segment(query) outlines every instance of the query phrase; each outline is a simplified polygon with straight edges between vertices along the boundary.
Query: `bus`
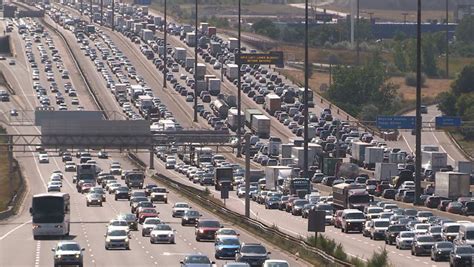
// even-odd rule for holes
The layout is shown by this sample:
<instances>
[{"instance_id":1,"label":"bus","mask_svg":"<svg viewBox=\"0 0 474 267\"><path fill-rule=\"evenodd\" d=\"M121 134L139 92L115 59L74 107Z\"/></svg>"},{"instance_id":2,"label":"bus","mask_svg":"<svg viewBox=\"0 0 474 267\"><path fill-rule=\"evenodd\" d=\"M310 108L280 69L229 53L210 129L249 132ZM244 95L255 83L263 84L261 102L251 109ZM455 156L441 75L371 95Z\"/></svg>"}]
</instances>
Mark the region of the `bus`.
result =
<instances>
[{"instance_id":1,"label":"bus","mask_svg":"<svg viewBox=\"0 0 474 267\"><path fill-rule=\"evenodd\" d=\"M313 91L309 88L308 89L308 107L314 107L313 95ZM302 86L298 91L298 100L301 102L299 103L304 103L304 89Z\"/></svg>"},{"instance_id":2,"label":"bus","mask_svg":"<svg viewBox=\"0 0 474 267\"><path fill-rule=\"evenodd\" d=\"M40 194L34 195L32 199L32 205L30 209L30 213L32 217L32 230L34 239L36 240L41 236L68 236L70 231L70 195L66 193L44 193Z\"/></svg>"}]
</instances>

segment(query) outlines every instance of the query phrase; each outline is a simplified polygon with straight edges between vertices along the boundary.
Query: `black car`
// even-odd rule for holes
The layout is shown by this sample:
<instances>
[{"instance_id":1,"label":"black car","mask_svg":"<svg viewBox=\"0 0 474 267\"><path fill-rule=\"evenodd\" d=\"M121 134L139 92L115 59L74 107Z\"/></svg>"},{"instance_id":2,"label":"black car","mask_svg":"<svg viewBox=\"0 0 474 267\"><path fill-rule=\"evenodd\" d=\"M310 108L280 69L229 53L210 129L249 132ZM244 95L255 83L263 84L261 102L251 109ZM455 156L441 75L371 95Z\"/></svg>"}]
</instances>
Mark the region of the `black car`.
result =
<instances>
[{"instance_id":1,"label":"black car","mask_svg":"<svg viewBox=\"0 0 474 267\"><path fill-rule=\"evenodd\" d=\"M150 196L151 192L154 187L158 187L157 186L156 184L146 184L144 188L145 188L145 192L146 196Z\"/></svg>"},{"instance_id":2,"label":"black car","mask_svg":"<svg viewBox=\"0 0 474 267\"><path fill-rule=\"evenodd\" d=\"M120 214L118 217L118 219L127 221L128 225L129 225L129 229L132 230L138 231L138 227L137 218L135 214L129 213L125 213L127 214Z\"/></svg>"},{"instance_id":3,"label":"black car","mask_svg":"<svg viewBox=\"0 0 474 267\"><path fill-rule=\"evenodd\" d=\"M72 161L72 154L68 152L65 152L64 154L63 152L62 159L63 162Z\"/></svg>"},{"instance_id":4,"label":"black car","mask_svg":"<svg viewBox=\"0 0 474 267\"><path fill-rule=\"evenodd\" d=\"M451 252L452 252L454 247L453 243L452 243L448 241L440 241L442 242L437 242L432 246L431 253L431 260L436 261L444 260L448 260Z\"/></svg>"},{"instance_id":5,"label":"black car","mask_svg":"<svg viewBox=\"0 0 474 267\"><path fill-rule=\"evenodd\" d=\"M428 255L431 253L431 249L435 242L435 240L432 236L426 235L416 235L414 239L412 245L411 254L416 256L421 255Z\"/></svg>"},{"instance_id":6,"label":"black car","mask_svg":"<svg viewBox=\"0 0 474 267\"><path fill-rule=\"evenodd\" d=\"M187 210L184 214L181 219L181 224L182 226L189 225L195 225L198 221L201 216L202 216L198 211L194 210Z\"/></svg>"},{"instance_id":7,"label":"black car","mask_svg":"<svg viewBox=\"0 0 474 267\"><path fill-rule=\"evenodd\" d=\"M462 214L466 216L469 216L474 215L474 202L472 201L467 201L469 202L465 202L462 208Z\"/></svg>"},{"instance_id":8,"label":"black car","mask_svg":"<svg viewBox=\"0 0 474 267\"><path fill-rule=\"evenodd\" d=\"M404 231L408 231L407 227L404 225L400 225L396 224L394 225L390 225L386 231L385 234L385 243L391 245L395 242L396 238L400 232Z\"/></svg>"},{"instance_id":9,"label":"black car","mask_svg":"<svg viewBox=\"0 0 474 267\"><path fill-rule=\"evenodd\" d=\"M472 247L473 246L466 245L462 245L464 246L455 246L453 250L451 252L449 256L449 258L450 266L455 267L459 267L472 266L472 258L474 255L474 251Z\"/></svg>"},{"instance_id":10,"label":"black car","mask_svg":"<svg viewBox=\"0 0 474 267\"><path fill-rule=\"evenodd\" d=\"M129 200L130 199L129 194L129 188L125 186L124 186L117 188L115 191L115 200L121 199L125 199Z\"/></svg>"},{"instance_id":11,"label":"black car","mask_svg":"<svg viewBox=\"0 0 474 267\"><path fill-rule=\"evenodd\" d=\"M395 198L396 190L394 189L385 189L382 194L382 197L386 199L393 199Z\"/></svg>"},{"instance_id":12,"label":"black car","mask_svg":"<svg viewBox=\"0 0 474 267\"><path fill-rule=\"evenodd\" d=\"M265 208L268 209L277 209L279 206L280 198L276 197L270 197L266 199L265 204Z\"/></svg>"},{"instance_id":13,"label":"black car","mask_svg":"<svg viewBox=\"0 0 474 267\"><path fill-rule=\"evenodd\" d=\"M251 266L262 266L264 262L268 259L268 255L270 254L263 245L256 243L242 243L240 248L235 257L235 261L238 262L243 262L247 263Z\"/></svg>"}]
</instances>

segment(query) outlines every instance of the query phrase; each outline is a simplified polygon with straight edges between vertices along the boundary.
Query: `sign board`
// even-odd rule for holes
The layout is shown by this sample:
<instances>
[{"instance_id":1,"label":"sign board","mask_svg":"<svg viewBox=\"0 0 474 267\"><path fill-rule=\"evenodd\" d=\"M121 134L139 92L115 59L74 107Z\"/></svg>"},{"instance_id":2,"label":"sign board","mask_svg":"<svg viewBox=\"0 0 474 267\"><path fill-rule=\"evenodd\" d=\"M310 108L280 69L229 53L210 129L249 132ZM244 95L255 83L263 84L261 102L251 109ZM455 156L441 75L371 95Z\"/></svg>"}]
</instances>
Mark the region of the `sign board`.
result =
<instances>
[{"instance_id":1,"label":"sign board","mask_svg":"<svg viewBox=\"0 0 474 267\"><path fill-rule=\"evenodd\" d=\"M325 219L326 213L325 211L317 210L312 210L309 212L308 219L308 232L325 232Z\"/></svg>"},{"instance_id":2,"label":"sign board","mask_svg":"<svg viewBox=\"0 0 474 267\"><path fill-rule=\"evenodd\" d=\"M241 53L239 57L237 58L240 60L240 64L259 65L272 65L283 66L283 52L281 51L272 51L268 53Z\"/></svg>"},{"instance_id":3,"label":"sign board","mask_svg":"<svg viewBox=\"0 0 474 267\"><path fill-rule=\"evenodd\" d=\"M416 125L416 117L414 116L378 116L377 119L377 127L380 129L415 129Z\"/></svg>"},{"instance_id":4,"label":"sign board","mask_svg":"<svg viewBox=\"0 0 474 267\"><path fill-rule=\"evenodd\" d=\"M221 187L220 194L220 198L223 199L228 199L229 197L229 188L227 187L223 187L222 189Z\"/></svg>"},{"instance_id":5,"label":"sign board","mask_svg":"<svg viewBox=\"0 0 474 267\"><path fill-rule=\"evenodd\" d=\"M460 117L444 116L439 116L435 118L435 127L436 129L447 128L454 128L461 127L462 121Z\"/></svg>"}]
</instances>

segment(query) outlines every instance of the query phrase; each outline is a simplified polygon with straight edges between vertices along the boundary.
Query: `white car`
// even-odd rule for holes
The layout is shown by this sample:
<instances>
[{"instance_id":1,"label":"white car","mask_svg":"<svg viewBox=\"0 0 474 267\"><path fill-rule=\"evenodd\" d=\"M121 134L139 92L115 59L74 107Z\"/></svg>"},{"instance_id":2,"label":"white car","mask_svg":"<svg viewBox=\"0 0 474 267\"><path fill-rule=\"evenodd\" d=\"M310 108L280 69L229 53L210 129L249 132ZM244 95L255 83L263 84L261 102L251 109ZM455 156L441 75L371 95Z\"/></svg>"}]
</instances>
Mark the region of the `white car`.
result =
<instances>
[{"instance_id":1,"label":"white car","mask_svg":"<svg viewBox=\"0 0 474 267\"><path fill-rule=\"evenodd\" d=\"M430 225L431 224L423 223L417 223L419 224L415 224L414 227L413 231L415 234L416 235L422 235L427 233L429 229Z\"/></svg>"},{"instance_id":2,"label":"white car","mask_svg":"<svg viewBox=\"0 0 474 267\"><path fill-rule=\"evenodd\" d=\"M396 238L396 248L399 249L410 249L412 246L413 240L415 236L415 233L411 231L403 231L399 233L399 234Z\"/></svg>"},{"instance_id":3,"label":"white car","mask_svg":"<svg viewBox=\"0 0 474 267\"><path fill-rule=\"evenodd\" d=\"M47 154L39 154L38 159L39 157L39 163L49 163L49 158Z\"/></svg>"},{"instance_id":4,"label":"white car","mask_svg":"<svg viewBox=\"0 0 474 267\"><path fill-rule=\"evenodd\" d=\"M182 202L176 202L172 209L172 217L178 217L178 218L182 217L187 210L191 209L191 208L188 203Z\"/></svg>"},{"instance_id":5,"label":"white car","mask_svg":"<svg viewBox=\"0 0 474 267\"><path fill-rule=\"evenodd\" d=\"M73 162L66 162L65 165L65 171L68 172L76 172L76 164Z\"/></svg>"},{"instance_id":6,"label":"white car","mask_svg":"<svg viewBox=\"0 0 474 267\"><path fill-rule=\"evenodd\" d=\"M150 234L150 243L154 244L156 243L163 242L173 244L175 244L175 235L176 231L172 229L169 225L165 224L159 224L155 225Z\"/></svg>"},{"instance_id":7,"label":"white car","mask_svg":"<svg viewBox=\"0 0 474 267\"><path fill-rule=\"evenodd\" d=\"M62 182L61 178L57 177L51 177L49 182L55 182L61 185L62 188Z\"/></svg>"},{"instance_id":8,"label":"white car","mask_svg":"<svg viewBox=\"0 0 474 267\"><path fill-rule=\"evenodd\" d=\"M263 265L263 267L288 267L290 266L288 262L284 260L269 259L271 260L266 260Z\"/></svg>"},{"instance_id":9,"label":"white car","mask_svg":"<svg viewBox=\"0 0 474 267\"><path fill-rule=\"evenodd\" d=\"M105 242L105 249L107 250L111 248L124 248L128 251L130 249L129 238L127 231L118 229L112 229L105 234L106 239Z\"/></svg>"},{"instance_id":10,"label":"white car","mask_svg":"<svg viewBox=\"0 0 474 267\"><path fill-rule=\"evenodd\" d=\"M107 231L116 230L114 229L123 230L127 231L128 234L129 230L130 232L128 223L126 220L122 220L114 219L112 220L111 220L107 226Z\"/></svg>"},{"instance_id":11,"label":"white car","mask_svg":"<svg viewBox=\"0 0 474 267\"><path fill-rule=\"evenodd\" d=\"M77 242L71 241L60 241L52 250L54 253L54 266L70 265L72 264L76 265L83 266L83 254L84 248L81 248Z\"/></svg>"},{"instance_id":12,"label":"white car","mask_svg":"<svg viewBox=\"0 0 474 267\"><path fill-rule=\"evenodd\" d=\"M47 187L48 192L60 192L61 190L62 184L58 182L54 182L54 181L52 182L48 182Z\"/></svg>"},{"instance_id":13,"label":"white car","mask_svg":"<svg viewBox=\"0 0 474 267\"><path fill-rule=\"evenodd\" d=\"M145 219L142 225L142 236L149 236L153 228L157 225L162 223L161 219L157 217L149 217Z\"/></svg>"}]
</instances>

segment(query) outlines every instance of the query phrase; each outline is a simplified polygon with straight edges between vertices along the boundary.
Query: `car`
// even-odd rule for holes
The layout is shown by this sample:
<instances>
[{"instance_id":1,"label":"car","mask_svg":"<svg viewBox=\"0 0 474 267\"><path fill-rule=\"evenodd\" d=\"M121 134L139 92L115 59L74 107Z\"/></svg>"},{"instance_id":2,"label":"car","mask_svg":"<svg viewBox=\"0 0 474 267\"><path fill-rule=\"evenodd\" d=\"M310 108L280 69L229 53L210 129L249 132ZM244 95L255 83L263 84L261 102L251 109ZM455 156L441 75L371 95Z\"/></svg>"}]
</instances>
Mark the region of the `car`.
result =
<instances>
[{"instance_id":1,"label":"car","mask_svg":"<svg viewBox=\"0 0 474 267\"><path fill-rule=\"evenodd\" d=\"M201 219L196 223L195 230L195 237L196 241L201 241L202 239L213 240L215 239L215 234L222 226L219 221L210 219Z\"/></svg>"},{"instance_id":2,"label":"car","mask_svg":"<svg viewBox=\"0 0 474 267\"><path fill-rule=\"evenodd\" d=\"M131 211L132 213L136 213L136 210L140 202L150 202L148 198L149 197L143 196L130 196L130 203ZM133 191L132 193L134 193Z\"/></svg>"},{"instance_id":3,"label":"car","mask_svg":"<svg viewBox=\"0 0 474 267\"><path fill-rule=\"evenodd\" d=\"M124 199L130 200L129 193L129 188L125 186L119 186L121 187L117 187L114 191L115 197L114 195L115 200Z\"/></svg>"},{"instance_id":4,"label":"car","mask_svg":"<svg viewBox=\"0 0 474 267\"><path fill-rule=\"evenodd\" d=\"M370 230L370 238L374 240L376 240L379 238L384 239L385 237L385 233L388 228L390 224L390 223L389 219L372 219L373 223Z\"/></svg>"},{"instance_id":5,"label":"car","mask_svg":"<svg viewBox=\"0 0 474 267\"><path fill-rule=\"evenodd\" d=\"M129 237L128 233L126 230L120 229L110 229L112 230L108 230L106 234L104 235L106 239L105 240L105 249L108 250L112 248L123 248L127 250L130 250Z\"/></svg>"},{"instance_id":6,"label":"car","mask_svg":"<svg viewBox=\"0 0 474 267\"><path fill-rule=\"evenodd\" d=\"M395 240L397 250L398 249L406 249L411 248L413 242L414 236L415 238L415 233L411 231L401 231L396 238L396 242Z\"/></svg>"},{"instance_id":7,"label":"car","mask_svg":"<svg viewBox=\"0 0 474 267\"><path fill-rule=\"evenodd\" d=\"M459 233L460 225L459 223L451 222L447 222L449 223L444 223L442 226L442 238L443 240L453 242L457 237Z\"/></svg>"},{"instance_id":8,"label":"car","mask_svg":"<svg viewBox=\"0 0 474 267\"><path fill-rule=\"evenodd\" d=\"M413 231L414 231L416 235L422 234L426 234L428 232L430 225L431 224L425 223L418 223L414 225Z\"/></svg>"},{"instance_id":9,"label":"car","mask_svg":"<svg viewBox=\"0 0 474 267\"><path fill-rule=\"evenodd\" d=\"M98 152L97 157L100 159L107 159L108 157L108 152L102 150Z\"/></svg>"},{"instance_id":10,"label":"car","mask_svg":"<svg viewBox=\"0 0 474 267\"><path fill-rule=\"evenodd\" d=\"M385 243L389 245L391 245L396 242L396 238L400 233L408 230L406 226L405 225L401 225L395 224L389 226L385 233Z\"/></svg>"},{"instance_id":11,"label":"car","mask_svg":"<svg viewBox=\"0 0 474 267\"><path fill-rule=\"evenodd\" d=\"M455 246L453 250L450 252L449 259L449 263L451 267L457 267L472 266L474 253L472 246L468 245L463 245L459 246Z\"/></svg>"},{"instance_id":12,"label":"car","mask_svg":"<svg viewBox=\"0 0 474 267\"><path fill-rule=\"evenodd\" d=\"M102 207L102 195L97 193L88 193L86 197L86 206L88 207L92 205L98 205Z\"/></svg>"},{"instance_id":13,"label":"car","mask_svg":"<svg viewBox=\"0 0 474 267\"><path fill-rule=\"evenodd\" d=\"M147 197L150 196L151 192L153 188L158 187L156 184L147 184L144 186L145 192L145 194Z\"/></svg>"},{"instance_id":14,"label":"car","mask_svg":"<svg viewBox=\"0 0 474 267\"><path fill-rule=\"evenodd\" d=\"M202 215L197 211L195 210L186 210L181 218L181 224L182 226L189 225L189 224L196 225L196 224Z\"/></svg>"},{"instance_id":15,"label":"car","mask_svg":"<svg viewBox=\"0 0 474 267\"><path fill-rule=\"evenodd\" d=\"M107 225L107 230L118 229L124 230L128 232L129 232L130 229L127 221L117 218L119 219L114 219L110 220L108 224Z\"/></svg>"},{"instance_id":16,"label":"car","mask_svg":"<svg viewBox=\"0 0 474 267\"><path fill-rule=\"evenodd\" d=\"M48 182L47 187L47 191L50 192L59 192L61 191L62 183L55 181L51 181L53 182Z\"/></svg>"},{"instance_id":17,"label":"car","mask_svg":"<svg viewBox=\"0 0 474 267\"><path fill-rule=\"evenodd\" d=\"M187 210L191 209L191 205L190 207L189 204L184 202L178 202L174 204L172 210L172 217L182 217Z\"/></svg>"},{"instance_id":18,"label":"car","mask_svg":"<svg viewBox=\"0 0 474 267\"><path fill-rule=\"evenodd\" d=\"M18 111L15 109L11 109L10 112L10 116L14 117L18 116Z\"/></svg>"},{"instance_id":19,"label":"car","mask_svg":"<svg viewBox=\"0 0 474 267\"><path fill-rule=\"evenodd\" d=\"M441 242L437 242L432 246L431 253L431 260L436 261L445 260L449 259L450 254L454 247L454 246L451 242L447 241L439 241Z\"/></svg>"},{"instance_id":20,"label":"car","mask_svg":"<svg viewBox=\"0 0 474 267\"><path fill-rule=\"evenodd\" d=\"M443 241L442 232L442 226L436 225L431 225L428 230L427 234L432 236L437 242L439 241Z\"/></svg>"},{"instance_id":21,"label":"car","mask_svg":"<svg viewBox=\"0 0 474 267\"><path fill-rule=\"evenodd\" d=\"M148 201L140 201L135 207L134 209L133 206L131 212L137 214L139 214L143 209L148 208L154 208L156 207L152 202Z\"/></svg>"},{"instance_id":22,"label":"car","mask_svg":"<svg viewBox=\"0 0 474 267\"><path fill-rule=\"evenodd\" d=\"M83 252L85 249L80 246L78 242L72 241L60 241L52 250L54 253L54 266L73 265L77 265L81 267L83 266Z\"/></svg>"},{"instance_id":23,"label":"car","mask_svg":"<svg viewBox=\"0 0 474 267\"><path fill-rule=\"evenodd\" d=\"M241 262L229 262L231 263L227 263L222 266L224 267L249 267L251 266L247 263Z\"/></svg>"},{"instance_id":24,"label":"car","mask_svg":"<svg viewBox=\"0 0 474 267\"><path fill-rule=\"evenodd\" d=\"M239 250L236 254L235 259L236 262L245 262L249 264L251 266L260 266L269 258L268 255L272 253L268 252L267 252L266 248L262 245L258 243L242 243Z\"/></svg>"},{"instance_id":25,"label":"car","mask_svg":"<svg viewBox=\"0 0 474 267\"><path fill-rule=\"evenodd\" d=\"M39 163L49 163L49 158L47 154L39 154L38 159L39 159Z\"/></svg>"},{"instance_id":26,"label":"car","mask_svg":"<svg viewBox=\"0 0 474 267\"><path fill-rule=\"evenodd\" d=\"M364 213L359 210L353 209L345 209L341 215L341 232L348 233L350 232L348 231L357 231L360 233L362 233L364 227L365 221L365 217Z\"/></svg>"},{"instance_id":27,"label":"car","mask_svg":"<svg viewBox=\"0 0 474 267\"><path fill-rule=\"evenodd\" d=\"M151 189L150 190L150 201L155 202L164 202L166 205L168 202L168 197L167 195L169 192L166 188L162 187L155 187Z\"/></svg>"},{"instance_id":28,"label":"car","mask_svg":"<svg viewBox=\"0 0 474 267\"><path fill-rule=\"evenodd\" d=\"M63 162L67 162L72 161L72 154L69 152L64 152L62 155L62 160Z\"/></svg>"},{"instance_id":29,"label":"car","mask_svg":"<svg viewBox=\"0 0 474 267\"><path fill-rule=\"evenodd\" d=\"M411 252L411 254L415 256L424 255L430 255L432 246L436 243L433 237L428 235L415 235L412 245Z\"/></svg>"},{"instance_id":30,"label":"car","mask_svg":"<svg viewBox=\"0 0 474 267\"><path fill-rule=\"evenodd\" d=\"M212 267L215 263L215 262L210 260L207 256L199 254L191 255L189 255L185 256L183 260L180 261L181 267Z\"/></svg>"},{"instance_id":31,"label":"car","mask_svg":"<svg viewBox=\"0 0 474 267\"><path fill-rule=\"evenodd\" d=\"M15 59L10 59L8 63L10 65L16 65L16 63Z\"/></svg>"},{"instance_id":32,"label":"car","mask_svg":"<svg viewBox=\"0 0 474 267\"><path fill-rule=\"evenodd\" d=\"M225 235L221 236L217 236L214 244L215 252L215 257L216 259L227 258L235 258L235 256L240 247L240 241L238 237L237 236L229 235Z\"/></svg>"},{"instance_id":33,"label":"car","mask_svg":"<svg viewBox=\"0 0 474 267\"><path fill-rule=\"evenodd\" d=\"M218 238L221 236L233 236L237 237L240 236L234 229L230 228L222 228L218 230L217 230L215 234L215 237Z\"/></svg>"},{"instance_id":34,"label":"car","mask_svg":"<svg viewBox=\"0 0 474 267\"><path fill-rule=\"evenodd\" d=\"M150 233L154 227L154 226L162 223L161 219L160 219L157 217L149 217L145 219L142 225L142 235L143 237L151 235L150 234Z\"/></svg>"},{"instance_id":35,"label":"car","mask_svg":"<svg viewBox=\"0 0 474 267\"><path fill-rule=\"evenodd\" d=\"M110 169L110 173L113 175L122 175L122 170L120 164L113 164L115 165L111 165Z\"/></svg>"},{"instance_id":36,"label":"car","mask_svg":"<svg viewBox=\"0 0 474 267\"><path fill-rule=\"evenodd\" d=\"M290 267L289 263L287 261L283 260L269 259L264 262L263 267Z\"/></svg>"},{"instance_id":37,"label":"car","mask_svg":"<svg viewBox=\"0 0 474 267\"><path fill-rule=\"evenodd\" d=\"M155 208L144 208L139 212L137 218L138 216L138 221L139 223L143 223L146 218L151 217L157 217L159 213L160 212L157 212Z\"/></svg>"},{"instance_id":38,"label":"car","mask_svg":"<svg viewBox=\"0 0 474 267\"><path fill-rule=\"evenodd\" d=\"M154 244L157 243L165 242L166 243L175 244L175 235L176 231L172 229L169 225L165 224L156 224L150 233L150 243Z\"/></svg>"}]
</instances>

